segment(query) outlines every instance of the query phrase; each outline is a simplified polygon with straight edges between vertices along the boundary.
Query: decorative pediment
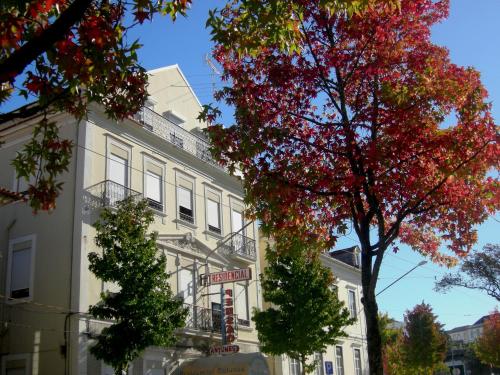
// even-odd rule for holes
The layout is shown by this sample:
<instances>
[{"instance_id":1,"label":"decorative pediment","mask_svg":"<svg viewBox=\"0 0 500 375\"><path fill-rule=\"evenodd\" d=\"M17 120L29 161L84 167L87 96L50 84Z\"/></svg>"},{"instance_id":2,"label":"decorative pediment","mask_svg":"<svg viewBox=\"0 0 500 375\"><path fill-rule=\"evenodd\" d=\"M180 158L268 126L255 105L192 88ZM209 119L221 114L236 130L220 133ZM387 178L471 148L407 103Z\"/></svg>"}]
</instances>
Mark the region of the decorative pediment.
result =
<instances>
[{"instance_id":1,"label":"decorative pediment","mask_svg":"<svg viewBox=\"0 0 500 375\"><path fill-rule=\"evenodd\" d=\"M213 250L204 243L195 237L190 231L184 234L159 234L157 240L159 246L173 250L196 256L204 261L208 255L210 262L214 262L221 263L222 265L226 265L229 263L229 259L218 253L218 251L213 252Z\"/></svg>"}]
</instances>

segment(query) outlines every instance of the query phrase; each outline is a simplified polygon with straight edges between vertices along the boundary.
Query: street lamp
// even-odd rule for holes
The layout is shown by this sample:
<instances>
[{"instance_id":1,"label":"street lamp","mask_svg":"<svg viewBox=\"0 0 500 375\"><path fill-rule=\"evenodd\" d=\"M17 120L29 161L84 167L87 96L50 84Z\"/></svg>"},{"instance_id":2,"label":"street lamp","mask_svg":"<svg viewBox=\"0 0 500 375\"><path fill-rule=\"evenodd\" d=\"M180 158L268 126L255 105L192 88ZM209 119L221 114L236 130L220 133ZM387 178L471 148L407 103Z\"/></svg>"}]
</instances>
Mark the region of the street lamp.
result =
<instances>
[{"instance_id":1,"label":"street lamp","mask_svg":"<svg viewBox=\"0 0 500 375\"><path fill-rule=\"evenodd\" d=\"M393 285L410 273L417 268L426 264L428 262L424 260L418 263L418 264L408 271L402 275L383 289L375 295L377 296L379 295Z\"/></svg>"}]
</instances>

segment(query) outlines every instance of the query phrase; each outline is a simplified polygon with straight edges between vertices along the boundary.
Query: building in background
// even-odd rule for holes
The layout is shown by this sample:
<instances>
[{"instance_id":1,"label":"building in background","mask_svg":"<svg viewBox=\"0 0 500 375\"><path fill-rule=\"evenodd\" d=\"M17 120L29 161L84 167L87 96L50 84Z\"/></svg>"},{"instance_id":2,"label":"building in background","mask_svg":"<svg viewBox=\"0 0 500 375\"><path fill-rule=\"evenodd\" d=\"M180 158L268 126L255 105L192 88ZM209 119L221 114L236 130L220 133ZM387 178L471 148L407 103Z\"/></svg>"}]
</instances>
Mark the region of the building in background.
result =
<instances>
[{"instance_id":1,"label":"building in background","mask_svg":"<svg viewBox=\"0 0 500 375\"><path fill-rule=\"evenodd\" d=\"M1 362L1 375L85 374L100 375L113 374L113 370L92 356L88 350L101 329L111 323L94 320L87 313L89 306L99 301L99 292L115 288L96 279L89 271L87 257L90 252L99 251L94 242L95 231L92 226L102 207L111 207L129 195L147 199L156 217L150 230L158 232L158 246L167 256L167 269L173 289L190 310L186 328L179 332L179 342L175 348L150 348L131 365L130 374L168 374L184 361L206 355L209 347L221 344L221 308L220 285L207 285L199 280L202 275L223 270L250 268L255 280L224 284L224 288L232 288L234 298L236 341L242 353L258 353L257 335L250 317L252 309L260 306L259 286L254 277L260 273L255 224L245 222L242 184L238 178L231 176L211 158L207 141L203 133L204 124L196 120L202 106L177 65L150 71L149 87L150 99L145 108L133 118L118 123L107 118L100 106L92 106L88 118L79 124L66 113L53 114L50 119L57 122L62 137L73 140L75 146L69 170L62 178L65 185L54 212L35 215L25 203L11 203L0 208L0 287L4 295L0 309L2 328L0 332ZM4 143L0 151L0 170L10 172L0 174L0 186L17 191L25 190L29 181L18 180L10 163L16 153L30 137L33 125L39 120L36 116L23 122L3 124L0 139Z\"/></svg>"},{"instance_id":2,"label":"building in background","mask_svg":"<svg viewBox=\"0 0 500 375\"><path fill-rule=\"evenodd\" d=\"M490 369L488 365L482 365L474 353L472 346L472 344L482 335L484 322L490 315L485 315L471 325L462 326L446 331L450 339L449 346L445 361L446 365L453 371L453 375L487 375L500 373L500 369Z\"/></svg>"},{"instance_id":3,"label":"building in background","mask_svg":"<svg viewBox=\"0 0 500 375\"><path fill-rule=\"evenodd\" d=\"M325 353L316 353L315 359L318 363L314 375L362 375L369 374L366 329L366 325L361 303L362 293L359 250L357 246L333 251L321 255L321 260L324 266L330 269L336 280L336 284L339 299L344 302L350 313L351 317L356 318L356 322L352 325L345 328L348 337L340 338L335 346L328 346ZM274 375L301 375L301 362L285 356L286 355L270 358L270 372ZM261 235L259 238L260 262L263 270L266 265L265 250L269 240ZM265 301L261 301L264 309L269 305Z\"/></svg>"}]
</instances>

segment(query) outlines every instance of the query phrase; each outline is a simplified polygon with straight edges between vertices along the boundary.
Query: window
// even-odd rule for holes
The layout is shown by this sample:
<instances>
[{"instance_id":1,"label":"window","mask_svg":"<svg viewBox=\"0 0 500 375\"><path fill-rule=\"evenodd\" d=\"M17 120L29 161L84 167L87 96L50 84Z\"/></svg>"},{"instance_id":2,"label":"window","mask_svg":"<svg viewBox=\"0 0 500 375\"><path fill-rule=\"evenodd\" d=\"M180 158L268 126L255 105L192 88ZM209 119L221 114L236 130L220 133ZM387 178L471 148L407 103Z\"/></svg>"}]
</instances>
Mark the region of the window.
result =
<instances>
[{"instance_id":1,"label":"window","mask_svg":"<svg viewBox=\"0 0 500 375\"><path fill-rule=\"evenodd\" d=\"M244 220L242 211L232 209L232 232L235 233L239 232L243 227L244 225Z\"/></svg>"},{"instance_id":2,"label":"window","mask_svg":"<svg viewBox=\"0 0 500 375\"><path fill-rule=\"evenodd\" d=\"M35 247L35 237L33 235L9 241L9 258L7 280L7 294L10 299L18 300L31 298L33 294L34 253Z\"/></svg>"},{"instance_id":3,"label":"window","mask_svg":"<svg viewBox=\"0 0 500 375\"><path fill-rule=\"evenodd\" d=\"M177 218L184 223L195 224L195 203L194 198L195 194L194 187L194 179L176 172L177 200Z\"/></svg>"},{"instance_id":4,"label":"window","mask_svg":"<svg viewBox=\"0 0 500 375\"><path fill-rule=\"evenodd\" d=\"M193 198L193 191L179 185L177 189L178 201L178 206L179 218L184 221L191 223L194 223L193 201L192 196Z\"/></svg>"},{"instance_id":5,"label":"window","mask_svg":"<svg viewBox=\"0 0 500 375\"><path fill-rule=\"evenodd\" d=\"M127 146L112 140L108 138L107 151L107 167L106 172L108 183L107 181L104 193L105 195L106 204L113 205L117 202L124 199L128 196L129 190L126 188L129 187L129 164L130 148Z\"/></svg>"},{"instance_id":6,"label":"window","mask_svg":"<svg viewBox=\"0 0 500 375\"><path fill-rule=\"evenodd\" d=\"M183 298L186 303L192 303L192 299L194 295L193 284L193 275L192 270L186 269L180 269L179 273L179 277L178 294L181 298ZM191 297L191 301L187 298Z\"/></svg>"},{"instance_id":7,"label":"window","mask_svg":"<svg viewBox=\"0 0 500 375\"><path fill-rule=\"evenodd\" d=\"M354 349L354 359L355 375L362 375L361 356L361 354L360 349Z\"/></svg>"},{"instance_id":8,"label":"window","mask_svg":"<svg viewBox=\"0 0 500 375\"><path fill-rule=\"evenodd\" d=\"M336 360L337 374L340 375L344 375L343 353L343 350L341 346L336 346Z\"/></svg>"},{"instance_id":9,"label":"window","mask_svg":"<svg viewBox=\"0 0 500 375\"><path fill-rule=\"evenodd\" d=\"M356 299L356 295L354 290L348 290L348 300L350 315L351 318L356 319L357 319L357 312Z\"/></svg>"},{"instance_id":10,"label":"window","mask_svg":"<svg viewBox=\"0 0 500 375\"><path fill-rule=\"evenodd\" d=\"M222 198L221 191L213 189L208 186L205 186L206 227L207 231L213 234L222 235L222 205L221 207Z\"/></svg>"},{"instance_id":11,"label":"window","mask_svg":"<svg viewBox=\"0 0 500 375\"><path fill-rule=\"evenodd\" d=\"M31 356L28 354L12 354L10 355L3 356L2 361L2 366L1 375L26 375L31 374Z\"/></svg>"},{"instance_id":12,"label":"window","mask_svg":"<svg viewBox=\"0 0 500 375\"><path fill-rule=\"evenodd\" d=\"M220 203L209 198L208 200L207 198L207 220L208 230L215 233L220 234L221 234L220 215Z\"/></svg>"},{"instance_id":13,"label":"window","mask_svg":"<svg viewBox=\"0 0 500 375\"><path fill-rule=\"evenodd\" d=\"M248 289L247 285L235 284L235 299L236 311L239 325L250 326L249 314L248 307Z\"/></svg>"},{"instance_id":14,"label":"window","mask_svg":"<svg viewBox=\"0 0 500 375\"><path fill-rule=\"evenodd\" d=\"M315 353L314 355L314 359L316 367L315 366L314 373L316 375L323 375L323 367L322 354L320 353Z\"/></svg>"},{"instance_id":15,"label":"window","mask_svg":"<svg viewBox=\"0 0 500 375\"><path fill-rule=\"evenodd\" d=\"M145 196L148 202L149 207L158 211L163 211L163 167L157 163L154 162L148 159L145 159L144 164L144 168L145 172L144 177L144 190Z\"/></svg>"},{"instance_id":16,"label":"window","mask_svg":"<svg viewBox=\"0 0 500 375\"><path fill-rule=\"evenodd\" d=\"M300 375L301 373L301 367L300 363L297 359L289 358L289 371L290 375Z\"/></svg>"}]
</instances>

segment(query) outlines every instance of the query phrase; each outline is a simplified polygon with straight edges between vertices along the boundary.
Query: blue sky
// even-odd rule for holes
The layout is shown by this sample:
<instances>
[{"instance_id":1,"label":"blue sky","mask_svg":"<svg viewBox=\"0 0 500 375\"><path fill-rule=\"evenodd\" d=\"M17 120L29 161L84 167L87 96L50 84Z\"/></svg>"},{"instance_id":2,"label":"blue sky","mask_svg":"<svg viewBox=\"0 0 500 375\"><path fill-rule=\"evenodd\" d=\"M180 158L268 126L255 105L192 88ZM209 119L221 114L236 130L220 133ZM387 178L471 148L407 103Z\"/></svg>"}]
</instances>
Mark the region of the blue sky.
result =
<instances>
[{"instance_id":1,"label":"blue sky","mask_svg":"<svg viewBox=\"0 0 500 375\"><path fill-rule=\"evenodd\" d=\"M497 42L500 36L500 23L497 18L500 13L500 0L451 0L450 18L433 28L433 41L449 48L452 61L460 65L473 66L481 72L483 81L490 94L490 98L493 103L493 113L498 122L500 115L500 47ZM144 66L148 69L178 63L203 103L212 102L212 82L218 87L221 83L211 75L211 71L204 61L205 54L210 53L211 44L209 35L204 26L208 7L221 6L222 1L195 1L187 19L179 19L174 25L164 19L160 19L137 30L137 35L144 45L139 56ZM465 289L456 289L446 294L440 294L433 291L435 278L443 274L446 270L427 262L379 296L379 307L398 320L402 320L404 312L423 300L432 305L441 322L449 329L461 325L471 324L496 307L496 301L485 294ZM398 254L388 253L383 265L378 285L380 290L424 259L408 248L403 247ZM479 238L478 249L487 243L498 243L500 223L491 219L479 228ZM354 232L340 241L339 247L350 246L357 243ZM231 111L227 109L225 119L230 119Z\"/></svg>"},{"instance_id":2,"label":"blue sky","mask_svg":"<svg viewBox=\"0 0 500 375\"><path fill-rule=\"evenodd\" d=\"M211 48L210 36L204 26L209 7L222 6L224 1L194 0L194 4L186 19L181 18L173 24L166 18L157 18L154 22L135 29L132 38L139 38L143 46L139 54L141 62L145 68L152 69L178 63L202 103L212 103L213 84L220 88L220 83L203 60ZM433 29L433 41L449 48L452 61L460 65L472 66L481 72L483 81L489 92L493 107L493 115L498 123L500 116L500 46L498 42L500 38L500 0L451 0L451 11L448 19ZM496 301L485 294L465 289L456 289L446 294L439 294L433 291L434 278L440 276L445 270L429 263L416 270L379 296L379 308L398 320L402 320L404 312L423 300L432 305L441 322L445 324L447 329L462 325L471 324L490 311L497 305ZM421 261L422 257L404 246L398 254L389 253L383 264L379 282L379 291ZM499 243L500 215L495 219L491 219L480 227L478 249L487 243ZM354 232L341 240L338 247L351 246L357 243ZM18 105L19 101L13 101L0 110L5 111ZM225 111L225 119L230 119L231 113L227 107Z\"/></svg>"}]
</instances>

